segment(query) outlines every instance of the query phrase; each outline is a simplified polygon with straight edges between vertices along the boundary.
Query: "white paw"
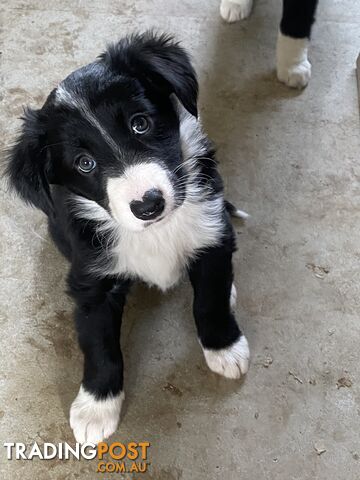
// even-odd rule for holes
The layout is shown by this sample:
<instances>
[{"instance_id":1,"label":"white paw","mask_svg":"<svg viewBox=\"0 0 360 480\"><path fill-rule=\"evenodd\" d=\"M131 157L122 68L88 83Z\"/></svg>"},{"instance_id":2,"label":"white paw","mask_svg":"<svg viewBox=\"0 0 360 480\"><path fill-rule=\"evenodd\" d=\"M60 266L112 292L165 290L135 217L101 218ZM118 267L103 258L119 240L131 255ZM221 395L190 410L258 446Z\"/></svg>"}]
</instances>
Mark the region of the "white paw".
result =
<instances>
[{"instance_id":1,"label":"white paw","mask_svg":"<svg viewBox=\"0 0 360 480\"><path fill-rule=\"evenodd\" d=\"M81 384L79 392L72 404L70 410L70 425L73 431L76 441L80 443L92 443L97 444L114 433L117 428L119 420L122 403L124 399L124 394L122 391L118 396L113 396L103 400L98 400L90 393L85 390Z\"/></svg>"},{"instance_id":2,"label":"white paw","mask_svg":"<svg viewBox=\"0 0 360 480\"><path fill-rule=\"evenodd\" d=\"M220 11L221 17L227 22L231 23L240 20L244 19L250 15L252 7L253 0L221 0Z\"/></svg>"},{"instance_id":3,"label":"white paw","mask_svg":"<svg viewBox=\"0 0 360 480\"><path fill-rule=\"evenodd\" d=\"M242 335L239 340L229 347L219 350L215 350L203 349L205 358L208 366L212 371L228 378L234 379L238 379L247 373L249 365L249 356L250 356L248 344L246 337Z\"/></svg>"},{"instance_id":4,"label":"white paw","mask_svg":"<svg viewBox=\"0 0 360 480\"><path fill-rule=\"evenodd\" d=\"M236 307L237 297L237 293L236 288L233 282L231 289L230 298L230 307L232 311L234 311Z\"/></svg>"},{"instance_id":5,"label":"white paw","mask_svg":"<svg viewBox=\"0 0 360 480\"><path fill-rule=\"evenodd\" d=\"M293 88L304 88L308 83L311 77L311 66L310 61L306 60L301 63L287 68L278 68L277 72L278 80Z\"/></svg>"},{"instance_id":6,"label":"white paw","mask_svg":"<svg viewBox=\"0 0 360 480\"><path fill-rule=\"evenodd\" d=\"M277 46L277 76L280 81L293 88L304 88L309 82L311 75L311 65L308 59L308 39L297 39L286 36L279 32Z\"/></svg>"}]
</instances>

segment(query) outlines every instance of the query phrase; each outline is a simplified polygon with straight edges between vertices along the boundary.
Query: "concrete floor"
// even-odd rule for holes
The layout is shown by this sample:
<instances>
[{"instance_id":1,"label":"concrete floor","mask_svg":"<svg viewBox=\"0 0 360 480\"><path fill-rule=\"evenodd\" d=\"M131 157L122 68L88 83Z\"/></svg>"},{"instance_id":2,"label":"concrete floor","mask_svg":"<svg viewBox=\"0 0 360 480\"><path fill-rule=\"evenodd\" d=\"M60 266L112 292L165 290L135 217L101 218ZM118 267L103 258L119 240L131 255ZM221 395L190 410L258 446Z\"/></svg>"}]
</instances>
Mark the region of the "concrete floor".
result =
<instances>
[{"instance_id":1,"label":"concrete floor","mask_svg":"<svg viewBox=\"0 0 360 480\"><path fill-rule=\"evenodd\" d=\"M2 0L1 63L1 141L6 147L12 141L24 103L39 107L47 94L69 71L92 60L108 42L126 33L153 26L175 34L193 54L201 85L201 110L205 127L217 144L228 197L253 216L246 226L238 225L238 250L235 260L239 320L250 342L253 363L243 385L216 376L207 369L194 332L191 314L191 290L186 282L165 296L138 286L130 297L126 311L122 339L129 377L125 372L126 402L122 423L112 441L151 441L149 473L128 478L165 480L360 479L360 418L359 315L360 277L359 119L354 66L360 43L360 0L321 1L311 49L314 76L305 92L291 91L276 81L274 71L274 49L281 6L277 0L258 0L252 17L240 25L224 25L218 16L218 0L137 0L74 1L66 0ZM67 265L49 240L44 216L9 197L2 185L0 195L1 303L0 442L74 441L68 423L69 406L77 392L82 370L72 319L72 304L63 291ZM2 480L120 478L119 474L95 474L96 461L8 461L0 448ZM345 376L348 387L337 388L337 381ZM316 447L327 450L319 456Z\"/></svg>"}]
</instances>

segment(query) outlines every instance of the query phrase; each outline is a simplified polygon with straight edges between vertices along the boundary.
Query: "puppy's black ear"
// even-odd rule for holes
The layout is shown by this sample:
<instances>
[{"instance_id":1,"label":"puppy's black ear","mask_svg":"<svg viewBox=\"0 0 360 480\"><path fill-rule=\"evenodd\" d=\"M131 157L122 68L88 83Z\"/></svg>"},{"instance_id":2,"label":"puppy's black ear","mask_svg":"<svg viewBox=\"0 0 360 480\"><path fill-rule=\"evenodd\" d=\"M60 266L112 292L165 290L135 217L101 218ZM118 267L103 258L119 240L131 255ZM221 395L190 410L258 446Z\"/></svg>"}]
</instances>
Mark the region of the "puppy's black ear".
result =
<instances>
[{"instance_id":1,"label":"puppy's black ear","mask_svg":"<svg viewBox=\"0 0 360 480\"><path fill-rule=\"evenodd\" d=\"M47 158L45 143L46 132L41 119L41 111L28 109L24 113L22 130L15 145L9 152L8 157L8 161L5 172L8 177L10 184L26 202L35 206L49 215L53 209L53 204L51 196L48 178L50 174L49 162Z\"/></svg>"},{"instance_id":2,"label":"puppy's black ear","mask_svg":"<svg viewBox=\"0 0 360 480\"><path fill-rule=\"evenodd\" d=\"M120 73L127 72L152 88L168 96L174 93L186 109L193 115L197 116L198 84L195 71L192 66L188 55L182 47L169 36L165 35L157 35L151 32L140 35L134 35L126 38L115 44L111 45L101 57L111 68Z\"/></svg>"}]
</instances>

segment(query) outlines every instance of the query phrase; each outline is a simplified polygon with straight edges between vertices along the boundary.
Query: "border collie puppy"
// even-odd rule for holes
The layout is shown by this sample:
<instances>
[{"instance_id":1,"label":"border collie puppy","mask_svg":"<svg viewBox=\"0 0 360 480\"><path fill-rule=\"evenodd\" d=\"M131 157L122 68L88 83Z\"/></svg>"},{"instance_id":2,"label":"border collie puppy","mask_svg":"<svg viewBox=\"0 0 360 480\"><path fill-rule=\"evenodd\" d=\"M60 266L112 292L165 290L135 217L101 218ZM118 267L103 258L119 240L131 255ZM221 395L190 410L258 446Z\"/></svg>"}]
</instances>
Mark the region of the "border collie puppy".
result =
<instances>
[{"instance_id":1,"label":"border collie puppy","mask_svg":"<svg viewBox=\"0 0 360 480\"><path fill-rule=\"evenodd\" d=\"M291 87L302 88L308 84L311 76L311 65L308 59L308 48L311 31L318 0L283 0L283 10L277 44L277 75L279 80ZM220 13L223 19L228 22L233 22L244 19L250 15L253 3L253 0L221 0Z\"/></svg>"},{"instance_id":2,"label":"border collie puppy","mask_svg":"<svg viewBox=\"0 0 360 480\"><path fill-rule=\"evenodd\" d=\"M70 424L78 442L99 442L116 431L123 400L123 361L120 346L121 320L127 293L133 281L141 280L165 290L173 286L187 271L194 291L193 311L199 339L207 364L212 371L229 378L239 378L248 371L249 348L237 324L233 313L236 293L233 283L232 255L235 248L235 240L229 214L245 215L224 200L222 182L218 172L213 149L197 119L198 86L195 72L185 51L168 36L146 33L127 37L110 46L96 61L73 72L52 91L40 110L26 110L21 134L10 154L7 172L11 184L23 199L43 211L48 217L50 233L55 243L71 264L68 280L69 291L76 304L75 318L80 346L84 355L84 373L79 392L70 409Z\"/></svg>"}]
</instances>

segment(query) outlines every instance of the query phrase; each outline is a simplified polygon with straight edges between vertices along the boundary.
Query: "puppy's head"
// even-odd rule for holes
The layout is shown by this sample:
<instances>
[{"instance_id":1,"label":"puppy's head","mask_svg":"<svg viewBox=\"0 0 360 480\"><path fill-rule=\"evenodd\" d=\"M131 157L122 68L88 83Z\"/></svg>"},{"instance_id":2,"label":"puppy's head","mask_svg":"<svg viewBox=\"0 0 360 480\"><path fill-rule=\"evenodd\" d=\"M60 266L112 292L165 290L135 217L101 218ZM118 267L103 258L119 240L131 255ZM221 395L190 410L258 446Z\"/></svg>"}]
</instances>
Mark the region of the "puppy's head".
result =
<instances>
[{"instance_id":1,"label":"puppy's head","mask_svg":"<svg viewBox=\"0 0 360 480\"><path fill-rule=\"evenodd\" d=\"M113 45L94 62L72 73L50 94L42 109L26 111L22 133L10 156L8 172L12 183L23 198L49 214L53 207L50 184L64 185L72 192L86 200L84 204L104 209L123 227L130 230L140 230L163 219L183 201L186 188L186 171L184 167L179 134L179 117L174 95L191 115L197 116L197 82L195 73L184 50L169 37L147 33L126 38Z\"/></svg>"}]
</instances>

